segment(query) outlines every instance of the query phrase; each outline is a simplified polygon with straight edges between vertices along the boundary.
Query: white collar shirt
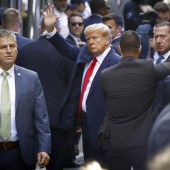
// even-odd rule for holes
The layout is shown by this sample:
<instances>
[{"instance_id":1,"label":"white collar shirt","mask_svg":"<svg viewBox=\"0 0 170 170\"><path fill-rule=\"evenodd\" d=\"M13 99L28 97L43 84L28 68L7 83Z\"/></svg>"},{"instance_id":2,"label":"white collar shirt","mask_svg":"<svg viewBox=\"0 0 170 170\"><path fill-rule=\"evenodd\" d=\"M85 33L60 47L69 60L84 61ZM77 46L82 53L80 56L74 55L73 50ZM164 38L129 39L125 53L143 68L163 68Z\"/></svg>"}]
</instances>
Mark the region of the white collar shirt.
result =
<instances>
[{"instance_id":1,"label":"white collar shirt","mask_svg":"<svg viewBox=\"0 0 170 170\"><path fill-rule=\"evenodd\" d=\"M102 54L96 57L97 61L92 74L90 78L84 93L82 103L82 109L85 113L87 109L86 108L86 102L90 89L92 85L92 83L97 72L100 66L107 55L111 48L109 46L109 48L105 50ZM83 75L82 83L83 85L84 78L87 71L87 70L92 62L93 60L92 61L86 64Z\"/></svg>"}]
</instances>

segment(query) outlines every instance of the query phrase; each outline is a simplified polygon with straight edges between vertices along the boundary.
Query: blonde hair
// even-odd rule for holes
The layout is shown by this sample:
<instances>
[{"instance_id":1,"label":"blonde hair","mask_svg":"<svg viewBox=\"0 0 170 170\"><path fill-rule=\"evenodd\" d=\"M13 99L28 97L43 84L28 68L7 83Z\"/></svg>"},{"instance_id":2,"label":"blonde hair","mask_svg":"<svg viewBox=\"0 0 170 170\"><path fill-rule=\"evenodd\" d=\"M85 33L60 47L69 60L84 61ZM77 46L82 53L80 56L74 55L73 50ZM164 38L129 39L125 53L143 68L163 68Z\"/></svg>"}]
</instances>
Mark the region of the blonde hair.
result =
<instances>
[{"instance_id":1,"label":"blonde hair","mask_svg":"<svg viewBox=\"0 0 170 170\"><path fill-rule=\"evenodd\" d=\"M93 32L99 30L102 32L103 37L108 38L110 39L110 43L111 42L111 38L112 38L110 30L108 26L102 23L97 23L99 24L94 24L90 25L85 28L84 33L85 35L91 32Z\"/></svg>"}]
</instances>

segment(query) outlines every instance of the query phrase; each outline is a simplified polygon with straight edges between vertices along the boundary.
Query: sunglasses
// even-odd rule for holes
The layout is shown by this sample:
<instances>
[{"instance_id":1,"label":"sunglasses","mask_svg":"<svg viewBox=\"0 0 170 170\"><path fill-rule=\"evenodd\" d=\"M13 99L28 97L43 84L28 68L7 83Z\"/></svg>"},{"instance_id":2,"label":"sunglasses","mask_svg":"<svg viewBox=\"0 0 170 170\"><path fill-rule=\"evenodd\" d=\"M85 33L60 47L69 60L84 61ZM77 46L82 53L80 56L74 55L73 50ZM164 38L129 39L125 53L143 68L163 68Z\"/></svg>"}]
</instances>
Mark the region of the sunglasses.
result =
<instances>
[{"instance_id":1,"label":"sunglasses","mask_svg":"<svg viewBox=\"0 0 170 170\"><path fill-rule=\"evenodd\" d=\"M73 25L71 26L75 26L78 25L79 27L83 25L83 23L79 22L78 23L74 22L69 24Z\"/></svg>"}]
</instances>

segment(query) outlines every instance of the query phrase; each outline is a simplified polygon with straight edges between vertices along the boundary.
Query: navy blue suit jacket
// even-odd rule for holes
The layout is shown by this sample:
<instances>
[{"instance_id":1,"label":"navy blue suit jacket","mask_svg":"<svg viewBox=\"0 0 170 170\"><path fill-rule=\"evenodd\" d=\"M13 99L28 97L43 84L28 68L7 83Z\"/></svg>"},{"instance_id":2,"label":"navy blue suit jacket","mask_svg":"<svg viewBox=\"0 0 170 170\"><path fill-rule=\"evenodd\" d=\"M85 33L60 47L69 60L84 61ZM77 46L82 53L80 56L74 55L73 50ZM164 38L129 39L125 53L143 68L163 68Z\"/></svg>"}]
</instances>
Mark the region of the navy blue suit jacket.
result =
<instances>
[{"instance_id":1,"label":"navy blue suit jacket","mask_svg":"<svg viewBox=\"0 0 170 170\"><path fill-rule=\"evenodd\" d=\"M71 71L74 63L61 55L46 39L44 36L25 46L19 50L18 56L16 62L19 65L37 72L38 74L43 87L45 97L49 116L50 124L51 127L56 127L60 128L69 129L67 126L67 121L68 117L67 116L66 120L62 121L62 128L60 125L60 113L63 103L67 89L70 75L72 71Z\"/></svg>"},{"instance_id":2,"label":"navy blue suit jacket","mask_svg":"<svg viewBox=\"0 0 170 170\"><path fill-rule=\"evenodd\" d=\"M69 35L64 39L71 44L76 45L77 45L74 39L71 35Z\"/></svg>"},{"instance_id":3,"label":"navy blue suit jacket","mask_svg":"<svg viewBox=\"0 0 170 170\"><path fill-rule=\"evenodd\" d=\"M20 149L23 160L27 165L31 165L36 164L37 160L37 152L45 152L50 153L51 151L51 136L50 132L48 115L46 105L42 88L40 81L37 74L34 72L18 66L15 66L14 72L15 74L15 80L16 96L15 100L16 116L16 126Z\"/></svg>"},{"instance_id":4,"label":"navy blue suit jacket","mask_svg":"<svg viewBox=\"0 0 170 170\"><path fill-rule=\"evenodd\" d=\"M84 69L86 63L92 60L92 55L89 51L87 45L82 46L84 47L79 48L68 43L63 39L64 38L57 33L52 37L49 40L57 49L58 50L66 56L76 62L71 79L70 80L69 91L68 91L65 103L64 112L65 112L69 113L70 117L70 123L68 122L69 125L73 121L71 117L75 118L78 111L78 105L81 88L82 77ZM103 94L101 90L101 87L99 79L101 71L106 68L111 66L112 65L117 64L121 57L117 54L115 52L112 48L103 61L98 70L95 76L87 98L86 104L87 112L87 120L89 127L90 138L94 145L96 144L98 131L103 122L104 117L105 115L106 107L105 100ZM67 115L61 114L62 116L66 116Z\"/></svg>"},{"instance_id":5,"label":"navy blue suit jacket","mask_svg":"<svg viewBox=\"0 0 170 170\"><path fill-rule=\"evenodd\" d=\"M28 44L34 41L30 39L22 36L22 35L16 33L15 36L16 36L17 44L17 48L19 49Z\"/></svg>"},{"instance_id":6,"label":"navy blue suit jacket","mask_svg":"<svg viewBox=\"0 0 170 170\"><path fill-rule=\"evenodd\" d=\"M95 14L93 13L92 15L85 19L84 20L84 26L85 28L89 25L97 23L102 23L102 16L98 15L100 14Z\"/></svg>"}]
</instances>

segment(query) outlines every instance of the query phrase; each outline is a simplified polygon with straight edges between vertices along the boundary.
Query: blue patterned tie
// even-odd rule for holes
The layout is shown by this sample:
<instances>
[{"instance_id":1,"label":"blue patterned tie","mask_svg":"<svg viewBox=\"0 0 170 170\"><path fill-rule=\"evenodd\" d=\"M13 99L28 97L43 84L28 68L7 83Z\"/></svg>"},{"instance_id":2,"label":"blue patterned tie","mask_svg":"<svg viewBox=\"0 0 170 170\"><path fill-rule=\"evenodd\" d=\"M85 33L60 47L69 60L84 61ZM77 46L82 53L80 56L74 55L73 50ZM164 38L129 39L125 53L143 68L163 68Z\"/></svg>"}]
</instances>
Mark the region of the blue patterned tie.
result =
<instances>
[{"instance_id":1,"label":"blue patterned tie","mask_svg":"<svg viewBox=\"0 0 170 170\"><path fill-rule=\"evenodd\" d=\"M165 58L161 55L159 55L159 57L157 61L156 60L156 64L159 64L163 62L161 61Z\"/></svg>"}]
</instances>

